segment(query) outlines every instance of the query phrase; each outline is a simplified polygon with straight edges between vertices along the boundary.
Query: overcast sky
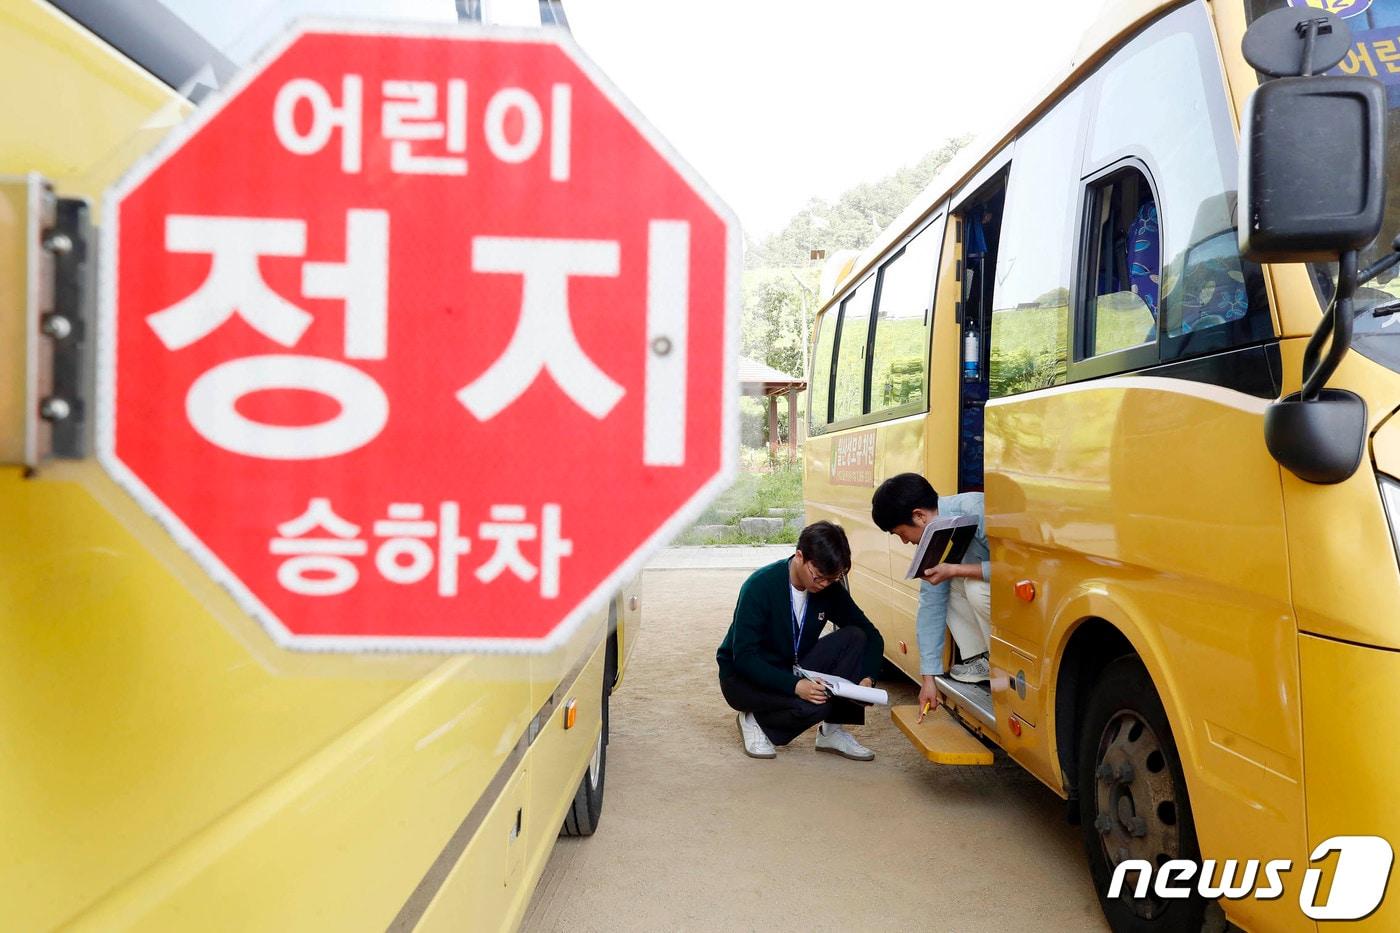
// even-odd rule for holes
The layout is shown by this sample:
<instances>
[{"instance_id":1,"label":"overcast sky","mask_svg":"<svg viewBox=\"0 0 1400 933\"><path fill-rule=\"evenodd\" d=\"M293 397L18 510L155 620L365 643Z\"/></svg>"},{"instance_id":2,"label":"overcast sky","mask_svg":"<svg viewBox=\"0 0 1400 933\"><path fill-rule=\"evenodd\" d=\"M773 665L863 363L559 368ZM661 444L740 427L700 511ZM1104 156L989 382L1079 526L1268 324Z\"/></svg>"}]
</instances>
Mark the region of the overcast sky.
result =
<instances>
[{"instance_id":1,"label":"overcast sky","mask_svg":"<svg viewBox=\"0 0 1400 933\"><path fill-rule=\"evenodd\" d=\"M915 161L951 136L997 129L1067 64L1105 0L705 0L565 0L564 6L577 42L729 204L754 238L776 231L813 196L833 198L856 183L875 180ZM200 0L163 0L236 62L243 62L291 19L307 14L454 22L458 12L452 0L247 0L227 4ZM488 0L502 15L516 11L539 20L536 0Z\"/></svg>"},{"instance_id":2,"label":"overcast sky","mask_svg":"<svg viewBox=\"0 0 1400 933\"><path fill-rule=\"evenodd\" d=\"M650 0L566 0L565 6L576 41L734 209L751 237L778 231L812 196L831 198L861 181L872 181L914 161L952 135L996 129L1067 63L1104 0L715 0L691 4Z\"/></svg>"}]
</instances>

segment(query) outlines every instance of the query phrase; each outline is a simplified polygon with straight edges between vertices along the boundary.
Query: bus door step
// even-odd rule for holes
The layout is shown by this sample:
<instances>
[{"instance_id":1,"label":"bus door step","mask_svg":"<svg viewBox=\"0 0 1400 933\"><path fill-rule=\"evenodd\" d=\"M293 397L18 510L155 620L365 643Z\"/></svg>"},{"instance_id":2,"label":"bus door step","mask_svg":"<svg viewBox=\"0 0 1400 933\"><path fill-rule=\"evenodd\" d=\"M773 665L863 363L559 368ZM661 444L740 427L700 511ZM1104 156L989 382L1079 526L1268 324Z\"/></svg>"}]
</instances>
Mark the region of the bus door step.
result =
<instances>
[{"instance_id":1,"label":"bus door step","mask_svg":"<svg viewBox=\"0 0 1400 933\"><path fill-rule=\"evenodd\" d=\"M922 723L917 722L920 708L915 705L890 707L892 720L913 744L933 763L952 765L992 765L994 754L941 707L927 715Z\"/></svg>"},{"instance_id":2,"label":"bus door step","mask_svg":"<svg viewBox=\"0 0 1400 933\"><path fill-rule=\"evenodd\" d=\"M942 693L957 706L960 714L977 720L988 730L996 732L996 723L992 698L988 683L963 683L944 675L937 675L934 680Z\"/></svg>"}]
</instances>

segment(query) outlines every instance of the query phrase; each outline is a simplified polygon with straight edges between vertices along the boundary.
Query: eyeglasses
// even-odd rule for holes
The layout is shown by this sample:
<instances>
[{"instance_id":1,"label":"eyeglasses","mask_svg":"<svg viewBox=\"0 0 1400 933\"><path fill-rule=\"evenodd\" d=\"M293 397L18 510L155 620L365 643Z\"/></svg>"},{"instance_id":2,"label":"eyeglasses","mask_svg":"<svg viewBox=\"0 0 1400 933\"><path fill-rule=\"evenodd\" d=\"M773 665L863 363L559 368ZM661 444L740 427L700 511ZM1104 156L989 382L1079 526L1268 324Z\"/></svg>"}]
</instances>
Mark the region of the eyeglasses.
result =
<instances>
[{"instance_id":1,"label":"eyeglasses","mask_svg":"<svg viewBox=\"0 0 1400 933\"><path fill-rule=\"evenodd\" d=\"M813 585L820 585L825 586L840 580L844 573L840 573L831 575L826 575L815 573L812 574L812 581Z\"/></svg>"}]
</instances>

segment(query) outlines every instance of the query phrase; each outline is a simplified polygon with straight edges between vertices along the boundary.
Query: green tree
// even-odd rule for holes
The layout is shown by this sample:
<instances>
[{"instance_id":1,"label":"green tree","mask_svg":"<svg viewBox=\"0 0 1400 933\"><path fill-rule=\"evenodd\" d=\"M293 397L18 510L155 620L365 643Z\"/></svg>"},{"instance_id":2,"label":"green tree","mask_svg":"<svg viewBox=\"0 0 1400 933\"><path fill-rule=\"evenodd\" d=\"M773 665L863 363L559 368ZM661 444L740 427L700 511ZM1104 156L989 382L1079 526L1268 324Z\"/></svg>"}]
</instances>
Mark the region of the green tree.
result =
<instances>
[{"instance_id":1,"label":"green tree","mask_svg":"<svg viewBox=\"0 0 1400 933\"><path fill-rule=\"evenodd\" d=\"M843 193L834 203L815 197L779 231L755 246L750 240L745 263L750 268L805 266L810 262L810 250L823 248L829 253L844 249L860 250L869 245L882 230L895 219L970 140L970 135L950 139L913 165L904 167L880 181L859 184Z\"/></svg>"},{"instance_id":2,"label":"green tree","mask_svg":"<svg viewBox=\"0 0 1400 933\"><path fill-rule=\"evenodd\" d=\"M792 376L805 376L813 317L818 309L820 265L810 259L810 250L864 249L913 201L939 171L968 143L970 137L952 138L914 164L878 181L860 184L843 193L834 203L815 198L792 218L783 230L758 243L746 238L746 270L742 278L743 306L741 329L741 354ZM922 392L921 371L917 363L908 372L899 359L898 348L881 346L892 361L889 373L882 373L881 405L895 405ZM759 399L743 405L743 438L746 445L761 446L767 441L766 406ZM779 402L779 437L786 439L789 431L786 402ZM892 341L899 334L887 329L883 339ZM917 331L917 339L924 337L921 326ZM805 398L798 410L805 413Z\"/></svg>"},{"instance_id":3,"label":"green tree","mask_svg":"<svg viewBox=\"0 0 1400 933\"><path fill-rule=\"evenodd\" d=\"M805 363L804 348L804 318L808 324L816 310L814 306L819 274L817 267L803 269L763 269L746 271L743 277L743 315L741 327L741 354L792 376L802 376Z\"/></svg>"}]
</instances>

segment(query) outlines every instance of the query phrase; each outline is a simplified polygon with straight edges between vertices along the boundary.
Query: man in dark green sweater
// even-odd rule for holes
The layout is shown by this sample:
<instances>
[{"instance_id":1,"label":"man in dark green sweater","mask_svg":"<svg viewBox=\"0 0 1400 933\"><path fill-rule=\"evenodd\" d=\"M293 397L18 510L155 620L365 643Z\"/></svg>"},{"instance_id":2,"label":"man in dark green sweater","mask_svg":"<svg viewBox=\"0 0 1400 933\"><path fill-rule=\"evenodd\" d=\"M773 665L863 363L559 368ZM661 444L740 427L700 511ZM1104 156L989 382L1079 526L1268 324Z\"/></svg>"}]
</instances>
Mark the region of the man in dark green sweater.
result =
<instances>
[{"instance_id":1,"label":"man in dark green sweater","mask_svg":"<svg viewBox=\"0 0 1400 933\"><path fill-rule=\"evenodd\" d=\"M746 754L760 758L775 758L774 745L785 745L811 726L821 722L815 748L858 760L871 760L875 756L840 725L864 723L864 707L851 701L830 697L822 685L795 673L795 666L872 686L882 663L883 639L839 581L851 567L850 547L842 528L821 520L802 529L794 556L759 569L741 587L733 621L717 652L721 690L728 704L739 712L738 723ZM820 637L828 622L837 628L831 635Z\"/></svg>"}]
</instances>

